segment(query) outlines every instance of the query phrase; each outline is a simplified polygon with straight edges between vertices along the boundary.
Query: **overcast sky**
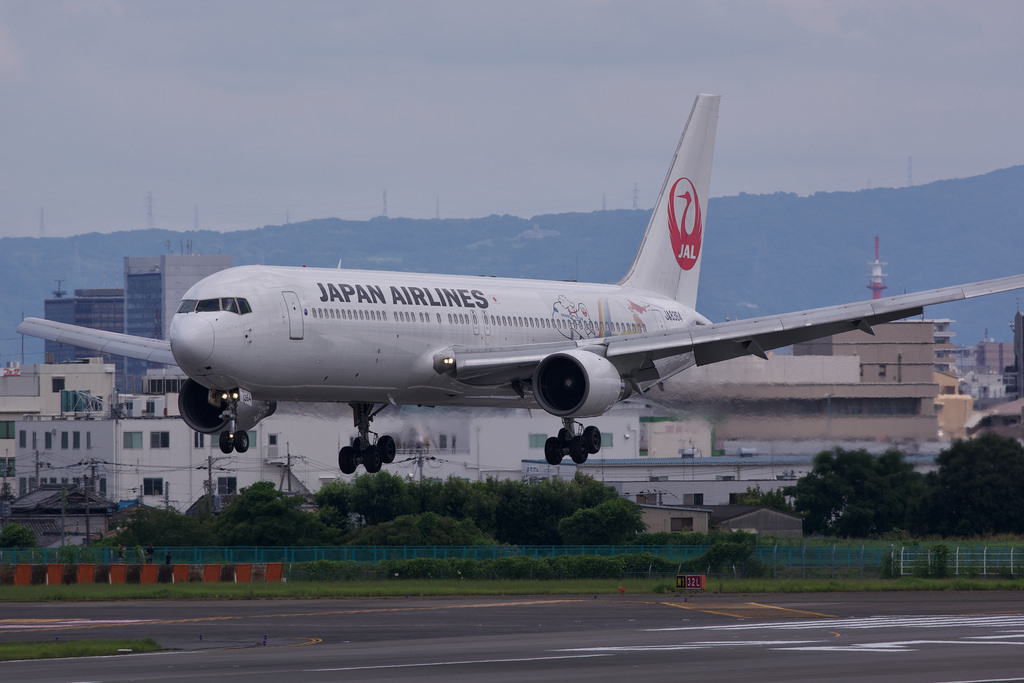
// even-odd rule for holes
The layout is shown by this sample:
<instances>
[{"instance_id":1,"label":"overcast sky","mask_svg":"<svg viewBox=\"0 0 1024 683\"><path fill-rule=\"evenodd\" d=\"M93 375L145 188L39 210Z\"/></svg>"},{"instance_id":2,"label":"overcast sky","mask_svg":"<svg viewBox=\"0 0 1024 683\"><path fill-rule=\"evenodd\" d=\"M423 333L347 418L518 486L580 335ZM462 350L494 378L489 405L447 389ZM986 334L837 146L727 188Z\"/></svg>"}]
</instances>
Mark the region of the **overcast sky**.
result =
<instances>
[{"instance_id":1,"label":"overcast sky","mask_svg":"<svg viewBox=\"0 0 1024 683\"><path fill-rule=\"evenodd\" d=\"M152 222L157 228L231 230L325 217L365 219L382 214L384 190L390 217L473 217L506 212L517 216L632 207L635 182L641 208L651 207L694 97L699 91L722 94L712 194L829 191L904 186L911 156L913 184L974 175L1024 162L1024 3L1012 1L912 0L695 2L546 0L540 2L260 0L0 0L0 236L39 236L41 208L45 236L144 228L152 192Z\"/></svg>"}]
</instances>

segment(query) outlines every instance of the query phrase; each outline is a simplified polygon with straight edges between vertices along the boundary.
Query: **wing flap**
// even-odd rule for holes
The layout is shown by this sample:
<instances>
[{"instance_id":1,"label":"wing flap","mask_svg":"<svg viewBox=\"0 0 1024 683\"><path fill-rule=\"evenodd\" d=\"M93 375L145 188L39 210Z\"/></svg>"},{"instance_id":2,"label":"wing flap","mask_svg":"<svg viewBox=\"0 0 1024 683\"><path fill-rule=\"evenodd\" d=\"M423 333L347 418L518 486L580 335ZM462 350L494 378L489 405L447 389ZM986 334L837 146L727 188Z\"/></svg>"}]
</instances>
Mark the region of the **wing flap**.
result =
<instances>
[{"instance_id":1,"label":"wing flap","mask_svg":"<svg viewBox=\"0 0 1024 683\"><path fill-rule=\"evenodd\" d=\"M18 333L56 342L80 347L114 355L172 365L176 364L170 349L170 343L165 340L146 338L89 328L36 318L25 318L16 329Z\"/></svg>"}]
</instances>

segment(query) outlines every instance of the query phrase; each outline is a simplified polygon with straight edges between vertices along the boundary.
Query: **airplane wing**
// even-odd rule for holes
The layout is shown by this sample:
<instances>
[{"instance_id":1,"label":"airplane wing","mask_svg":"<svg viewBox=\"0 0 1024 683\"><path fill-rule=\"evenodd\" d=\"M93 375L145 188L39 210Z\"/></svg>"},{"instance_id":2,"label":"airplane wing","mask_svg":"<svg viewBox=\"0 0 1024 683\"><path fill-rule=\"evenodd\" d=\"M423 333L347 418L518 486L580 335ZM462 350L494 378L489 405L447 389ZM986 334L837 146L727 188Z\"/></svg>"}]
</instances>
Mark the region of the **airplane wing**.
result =
<instances>
[{"instance_id":1,"label":"airplane wing","mask_svg":"<svg viewBox=\"0 0 1024 683\"><path fill-rule=\"evenodd\" d=\"M169 341L142 337L94 329L31 317L23 319L16 331L21 334L125 357L173 365L177 364L171 353Z\"/></svg>"},{"instance_id":2,"label":"airplane wing","mask_svg":"<svg viewBox=\"0 0 1024 683\"><path fill-rule=\"evenodd\" d=\"M888 297L795 312L693 327L675 333L614 341L608 345L607 358L634 354L645 354L654 360L692 351L696 365L704 365L746 355L765 357L768 350L858 329L873 334L872 326L922 314L922 307L1024 288L1024 274Z\"/></svg>"},{"instance_id":3,"label":"airplane wing","mask_svg":"<svg viewBox=\"0 0 1024 683\"><path fill-rule=\"evenodd\" d=\"M671 371L651 374L655 361L692 353L694 364L704 365L752 354L766 359L768 350L858 329L871 334L873 326L921 314L923 307L1017 289L1024 288L1024 274L1002 278L864 301L762 317L695 326L670 332L504 348L472 349L453 349L451 355L454 360L456 378L471 383L521 381L529 378L537 364L548 354L575 348L585 348L606 357L618 366L646 370L632 376L645 382L663 380L689 365L659 364L662 369Z\"/></svg>"}]
</instances>

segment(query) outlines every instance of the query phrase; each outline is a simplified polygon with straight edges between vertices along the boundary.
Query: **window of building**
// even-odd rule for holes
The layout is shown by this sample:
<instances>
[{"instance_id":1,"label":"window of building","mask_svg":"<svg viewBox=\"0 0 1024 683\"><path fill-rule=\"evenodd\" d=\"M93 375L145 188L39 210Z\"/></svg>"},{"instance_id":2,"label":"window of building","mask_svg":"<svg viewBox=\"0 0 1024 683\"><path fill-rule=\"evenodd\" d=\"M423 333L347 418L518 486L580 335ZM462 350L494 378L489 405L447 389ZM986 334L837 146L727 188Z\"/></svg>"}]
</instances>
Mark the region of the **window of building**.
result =
<instances>
[{"instance_id":1,"label":"window of building","mask_svg":"<svg viewBox=\"0 0 1024 683\"><path fill-rule=\"evenodd\" d=\"M135 431L131 432L123 432L123 448L128 449L141 449L143 446L142 436L143 436L141 431Z\"/></svg>"},{"instance_id":2,"label":"window of building","mask_svg":"<svg viewBox=\"0 0 1024 683\"><path fill-rule=\"evenodd\" d=\"M164 490L163 479L161 478L143 478L143 495L163 495Z\"/></svg>"},{"instance_id":3,"label":"window of building","mask_svg":"<svg viewBox=\"0 0 1024 683\"><path fill-rule=\"evenodd\" d=\"M75 431L72 435L72 448L77 449L81 449L81 432Z\"/></svg>"},{"instance_id":4,"label":"window of building","mask_svg":"<svg viewBox=\"0 0 1024 683\"><path fill-rule=\"evenodd\" d=\"M44 434L44 450L51 450L53 447L53 433L47 430Z\"/></svg>"},{"instance_id":5,"label":"window of building","mask_svg":"<svg viewBox=\"0 0 1024 683\"><path fill-rule=\"evenodd\" d=\"M69 448L69 432L65 431L61 431L61 449L65 449L65 450Z\"/></svg>"},{"instance_id":6,"label":"window of building","mask_svg":"<svg viewBox=\"0 0 1024 683\"><path fill-rule=\"evenodd\" d=\"M20 430L18 435L20 448L27 448L27 430ZM5 421L0 423L0 438L7 438L6 433L9 426L13 427L13 422Z\"/></svg>"},{"instance_id":7,"label":"window of building","mask_svg":"<svg viewBox=\"0 0 1024 683\"><path fill-rule=\"evenodd\" d=\"M693 531L693 518L688 518L674 517L670 519L670 530L673 532Z\"/></svg>"},{"instance_id":8,"label":"window of building","mask_svg":"<svg viewBox=\"0 0 1024 683\"><path fill-rule=\"evenodd\" d=\"M170 448L170 443L169 432L155 432L150 432L150 448L156 449L159 448Z\"/></svg>"},{"instance_id":9,"label":"window of building","mask_svg":"<svg viewBox=\"0 0 1024 683\"><path fill-rule=\"evenodd\" d=\"M92 449L92 445L91 432L86 432L86 448L88 449Z\"/></svg>"},{"instance_id":10,"label":"window of building","mask_svg":"<svg viewBox=\"0 0 1024 683\"><path fill-rule=\"evenodd\" d=\"M438 444L441 449L447 448L447 434L439 434L439 442Z\"/></svg>"},{"instance_id":11,"label":"window of building","mask_svg":"<svg viewBox=\"0 0 1024 683\"><path fill-rule=\"evenodd\" d=\"M548 434L529 434L529 448L544 448L545 443L548 437Z\"/></svg>"},{"instance_id":12,"label":"window of building","mask_svg":"<svg viewBox=\"0 0 1024 683\"><path fill-rule=\"evenodd\" d=\"M32 449L34 450L38 448L38 433L34 430L32 433Z\"/></svg>"},{"instance_id":13,"label":"window of building","mask_svg":"<svg viewBox=\"0 0 1024 683\"><path fill-rule=\"evenodd\" d=\"M205 441L205 434L201 432L194 432L194 448L200 449L204 447Z\"/></svg>"},{"instance_id":14,"label":"window of building","mask_svg":"<svg viewBox=\"0 0 1024 683\"><path fill-rule=\"evenodd\" d=\"M217 484L217 491L218 495L227 495L234 494L237 490L237 482L236 477L218 477Z\"/></svg>"},{"instance_id":15,"label":"window of building","mask_svg":"<svg viewBox=\"0 0 1024 683\"><path fill-rule=\"evenodd\" d=\"M66 382L64 377L54 377L51 379L52 393L58 393L65 390L65 386Z\"/></svg>"}]
</instances>

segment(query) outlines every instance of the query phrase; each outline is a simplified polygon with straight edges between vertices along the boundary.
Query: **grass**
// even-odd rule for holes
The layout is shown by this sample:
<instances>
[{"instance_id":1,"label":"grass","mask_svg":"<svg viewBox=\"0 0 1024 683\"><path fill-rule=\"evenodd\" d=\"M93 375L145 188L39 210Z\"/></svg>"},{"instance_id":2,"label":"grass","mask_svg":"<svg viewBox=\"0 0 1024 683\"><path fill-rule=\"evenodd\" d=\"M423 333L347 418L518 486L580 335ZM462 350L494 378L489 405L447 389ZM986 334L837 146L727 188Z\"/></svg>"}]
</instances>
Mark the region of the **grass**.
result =
<instances>
[{"instance_id":1,"label":"grass","mask_svg":"<svg viewBox=\"0 0 1024 683\"><path fill-rule=\"evenodd\" d=\"M133 653L157 651L163 649L154 641L148 638L139 640L105 640L71 641L23 642L0 643L0 661L95 656L117 655L120 650L129 650Z\"/></svg>"},{"instance_id":2,"label":"grass","mask_svg":"<svg viewBox=\"0 0 1024 683\"><path fill-rule=\"evenodd\" d=\"M676 592L674 582L661 578L631 578L626 579L532 580L443 580L422 579L316 582L302 581L262 584L195 583L143 585L139 584L34 586L0 586L0 602L85 601L116 600L168 600L338 599L370 597L520 595L573 595L618 594L620 586L629 594L667 594ZM737 579L708 577L706 593L734 594L741 593L885 592L892 591L1024 590L1024 579L977 578L924 579L920 578L880 579L797 579Z\"/></svg>"}]
</instances>

